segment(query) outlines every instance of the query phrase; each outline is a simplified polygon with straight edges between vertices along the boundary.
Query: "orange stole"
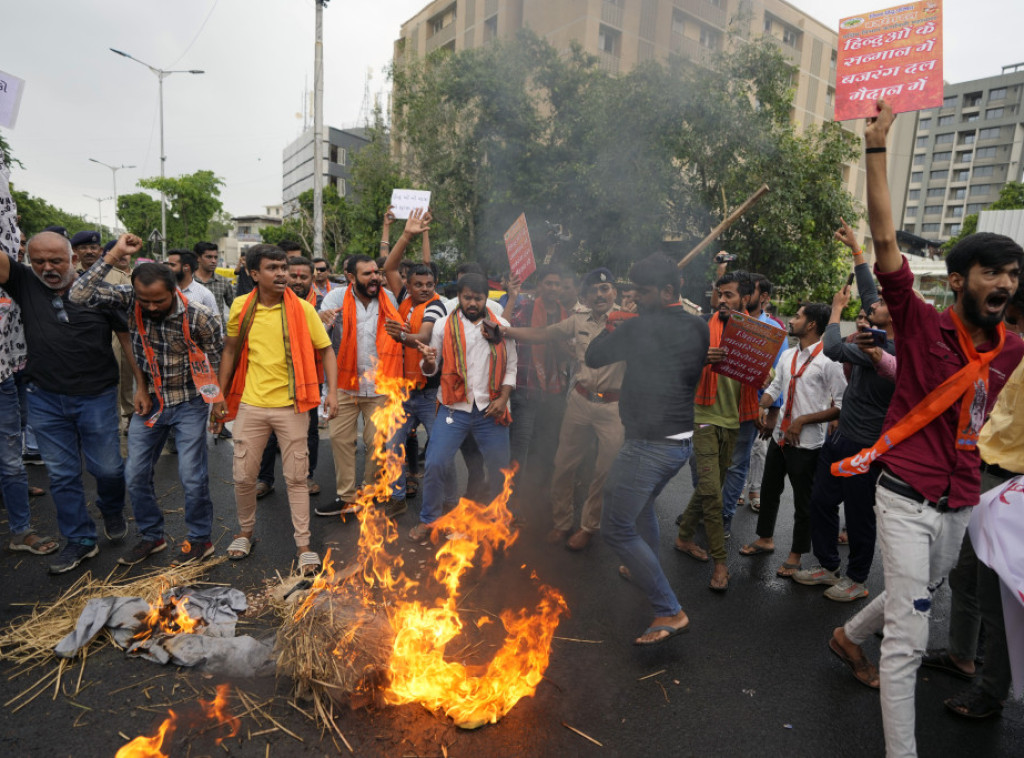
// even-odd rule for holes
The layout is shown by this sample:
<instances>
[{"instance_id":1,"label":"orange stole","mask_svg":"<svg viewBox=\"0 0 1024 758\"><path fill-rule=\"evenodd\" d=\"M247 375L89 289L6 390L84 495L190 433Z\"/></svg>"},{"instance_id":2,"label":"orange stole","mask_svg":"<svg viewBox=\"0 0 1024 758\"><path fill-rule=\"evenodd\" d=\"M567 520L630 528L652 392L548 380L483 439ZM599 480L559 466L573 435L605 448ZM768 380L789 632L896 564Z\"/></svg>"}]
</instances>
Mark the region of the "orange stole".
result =
<instances>
[{"instance_id":1,"label":"orange stole","mask_svg":"<svg viewBox=\"0 0 1024 758\"><path fill-rule=\"evenodd\" d=\"M358 365L357 320L356 298L353 291L354 285L349 285L344 296L342 311L342 337L338 355L338 384L340 389L358 392L360 380ZM378 361L375 371L389 377L399 378L403 376L404 365L403 346L388 336L384 327L386 320L402 321L402 317L386 294L383 288L378 293L378 320L375 343Z\"/></svg>"},{"instance_id":2,"label":"orange stole","mask_svg":"<svg viewBox=\"0 0 1024 758\"><path fill-rule=\"evenodd\" d=\"M413 308L411 297L406 299L399 305L399 313L403 322L408 324L410 334L418 334L421 329L426 308L433 302L439 300L439 296L435 293L431 299ZM425 386L427 380L420 367L421 355L418 348L403 346L404 356L404 372L405 378L414 383L415 389L420 389Z\"/></svg>"},{"instance_id":3,"label":"orange stole","mask_svg":"<svg viewBox=\"0 0 1024 758\"><path fill-rule=\"evenodd\" d=\"M467 363L465 344L465 332L458 314L462 311L457 309L448 317L442 342L442 371L440 383L442 404L448 406L467 401L466 389ZM507 365L507 350L503 340L496 344L490 343L489 399L493 400L500 396L502 384ZM504 425L511 424L511 412L507 407L504 414L498 423ZM493 313L488 309L489 319L498 322Z\"/></svg>"},{"instance_id":4,"label":"orange stole","mask_svg":"<svg viewBox=\"0 0 1024 758\"><path fill-rule=\"evenodd\" d=\"M717 396L717 387L719 376L709 364L704 367L695 398L695 403L699 405L710 406L715 404ZM743 422L756 419L759 411L758 406L757 388L746 384L741 384L741 389L739 407L739 421ZM710 338L710 347L719 347L724 329L724 323L715 312L709 322Z\"/></svg>"}]
</instances>

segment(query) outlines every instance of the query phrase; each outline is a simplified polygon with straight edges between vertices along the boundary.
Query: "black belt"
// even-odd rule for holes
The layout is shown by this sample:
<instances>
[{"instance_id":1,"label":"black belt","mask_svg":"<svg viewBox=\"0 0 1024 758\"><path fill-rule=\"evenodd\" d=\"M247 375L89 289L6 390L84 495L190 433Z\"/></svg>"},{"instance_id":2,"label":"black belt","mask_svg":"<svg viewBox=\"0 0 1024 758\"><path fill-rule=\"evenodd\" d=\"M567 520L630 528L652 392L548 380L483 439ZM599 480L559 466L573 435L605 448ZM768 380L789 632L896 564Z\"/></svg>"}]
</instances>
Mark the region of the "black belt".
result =
<instances>
[{"instance_id":1,"label":"black belt","mask_svg":"<svg viewBox=\"0 0 1024 758\"><path fill-rule=\"evenodd\" d=\"M613 390L597 393L589 391L582 384L578 383L575 386L576 392L591 402L608 404L618 402L620 398L620 390Z\"/></svg>"},{"instance_id":2,"label":"black belt","mask_svg":"<svg viewBox=\"0 0 1024 758\"><path fill-rule=\"evenodd\" d=\"M1019 474L1005 469L995 464L989 464L983 460L981 464L981 471L1001 479L1005 481L1016 477L1021 475Z\"/></svg>"},{"instance_id":3,"label":"black belt","mask_svg":"<svg viewBox=\"0 0 1024 758\"><path fill-rule=\"evenodd\" d=\"M949 511L948 496L944 493L937 502L929 500L906 482L887 471L883 470L877 482L878 486L886 489L896 494L921 504L926 505L940 512Z\"/></svg>"}]
</instances>

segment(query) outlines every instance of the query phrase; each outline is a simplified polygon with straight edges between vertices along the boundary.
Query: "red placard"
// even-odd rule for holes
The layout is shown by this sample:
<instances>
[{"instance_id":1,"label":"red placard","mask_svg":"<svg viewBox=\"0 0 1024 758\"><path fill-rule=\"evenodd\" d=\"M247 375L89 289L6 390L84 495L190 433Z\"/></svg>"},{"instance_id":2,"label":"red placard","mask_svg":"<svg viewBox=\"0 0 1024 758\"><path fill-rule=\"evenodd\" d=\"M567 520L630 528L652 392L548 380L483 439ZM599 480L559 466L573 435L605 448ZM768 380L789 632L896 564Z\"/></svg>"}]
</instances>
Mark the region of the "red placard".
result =
<instances>
[{"instance_id":1,"label":"red placard","mask_svg":"<svg viewBox=\"0 0 1024 758\"><path fill-rule=\"evenodd\" d=\"M840 20L835 100L835 121L875 116L877 111L875 101L885 99L896 113L942 106L943 100L941 0L923 0Z\"/></svg>"},{"instance_id":2,"label":"red placard","mask_svg":"<svg viewBox=\"0 0 1024 758\"><path fill-rule=\"evenodd\" d=\"M787 331L760 321L745 314L732 311L723 331L720 346L727 349L727 356L721 361L711 365L713 371L746 384L761 388L781 349L787 340Z\"/></svg>"},{"instance_id":3,"label":"red placard","mask_svg":"<svg viewBox=\"0 0 1024 758\"><path fill-rule=\"evenodd\" d=\"M504 235L504 239L509 260L511 273L517 277L521 283L526 280L537 268L524 212L512 225Z\"/></svg>"}]
</instances>

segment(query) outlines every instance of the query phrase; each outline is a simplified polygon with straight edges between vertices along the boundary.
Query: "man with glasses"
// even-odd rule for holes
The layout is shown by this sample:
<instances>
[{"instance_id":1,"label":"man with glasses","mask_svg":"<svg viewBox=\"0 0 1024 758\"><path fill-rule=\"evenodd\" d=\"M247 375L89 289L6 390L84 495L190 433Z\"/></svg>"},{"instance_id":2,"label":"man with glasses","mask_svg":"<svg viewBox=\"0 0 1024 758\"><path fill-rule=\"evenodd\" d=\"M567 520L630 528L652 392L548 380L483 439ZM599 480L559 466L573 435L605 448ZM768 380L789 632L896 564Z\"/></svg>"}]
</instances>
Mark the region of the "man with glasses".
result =
<instances>
[{"instance_id":1,"label":"man with glasses","mask_svg":"<svg viewBox=\"0 0 1024 758\"><path fill-rule=\"evenodd\" d=\"M47 467L61 535L68 541L50 568L50 573L65 573L98 553L96 526L86 507L81 461L84 454L86 469L96 478L96 504L103 518L105 535L114 543L126 535L124 465L119 449L117 426L109 422L117 411L118 366L111 348L111 331L117 333L122 345L130 355L125 317L86 309L68 300L68 291L77 275L73 265L78 262L68 239L55 232L42 232L29 239L27 248L30 268L13 262L8 256L0 255L0 282L22 309L28 353L26 370L28 417L38 439L39 450Z\"/></svg>"},{"instance_id":2,"label":"man with glasses","mask_svg":"<svg viewBox=\"0 0 1024 758\"><path fill-rule=\"evenodd\" d=\"M325 259L317 257L313 259L314 273L314 288L320 298L324 297L332 290L333 286L329 278L329 265Z\"/></svg>"}]
</instances>

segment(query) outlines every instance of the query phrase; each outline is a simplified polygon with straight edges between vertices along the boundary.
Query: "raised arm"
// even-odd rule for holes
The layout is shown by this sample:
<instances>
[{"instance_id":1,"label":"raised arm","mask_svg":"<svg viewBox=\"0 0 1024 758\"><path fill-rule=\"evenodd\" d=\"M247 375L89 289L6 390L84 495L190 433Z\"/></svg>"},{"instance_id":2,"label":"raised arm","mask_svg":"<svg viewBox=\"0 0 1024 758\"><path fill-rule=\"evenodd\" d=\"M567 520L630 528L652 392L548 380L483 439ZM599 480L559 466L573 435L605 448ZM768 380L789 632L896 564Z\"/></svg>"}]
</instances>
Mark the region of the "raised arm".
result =
<instances>
[{"instance_id":1,"label":"raised arm","mask_svg":"<svg viewBox=\"0 0 1024 758\"><path fill-rule=\"evenodd\" d=\"M897 244L895 228L892 216L890 192L887 181L886 145L888 133L895 118L890 106L880 99L877 104L878 115L868 120L865 135L868 219L876 256L876 264L880 272L894 272L902 268L902 255Z\"/></svg>"},{"instance_id":2,"label":"raised arm","mask_svg":"<svg viewBox=\"0 0 1024 758\"><path fill-rule=\"evenodd\" d=\"M143 244L141 238L131 234L123 234L112 249L105 254L100 265L91 267L80 276L72 286L68 294L72 302L92 308L107 306L127 308L131 301L133 293L133 285L113 285L105 282L104 278L115 264L121 260L139 252Z\"/></svg>"},{"instance_id":3,"label":"raised arm","mask_svg":"<svg viewBox=\"0 0 1024 758\"><path fill-rule=\"evenodd\" d=\"M410 242L416 235L423 234L425 238L428 231L431 218L429 211L415 209L411 214L399 239L389 252L384 267L384 273L388 287L397 298L401 292L403 285L399 271L401 262ZM385 225L385 237L391 222L387 221ZM393 216L390 206L386 218Z\"/></svg>"},{"instance_id":4,"label":"raised arm","mask_svg":"<svg viewBox=\"0 0 1024 758\"><path fill-rule=\"evenodd\" d=\"M853 258L855 275L862 306L866 312L870 312L871 306L879 300L876 286L869 266L862 251L857 243L853 230L844 219L840 218L841 226L834 234L835 238L850 249Z\"/></svg>"}]
</instances>

